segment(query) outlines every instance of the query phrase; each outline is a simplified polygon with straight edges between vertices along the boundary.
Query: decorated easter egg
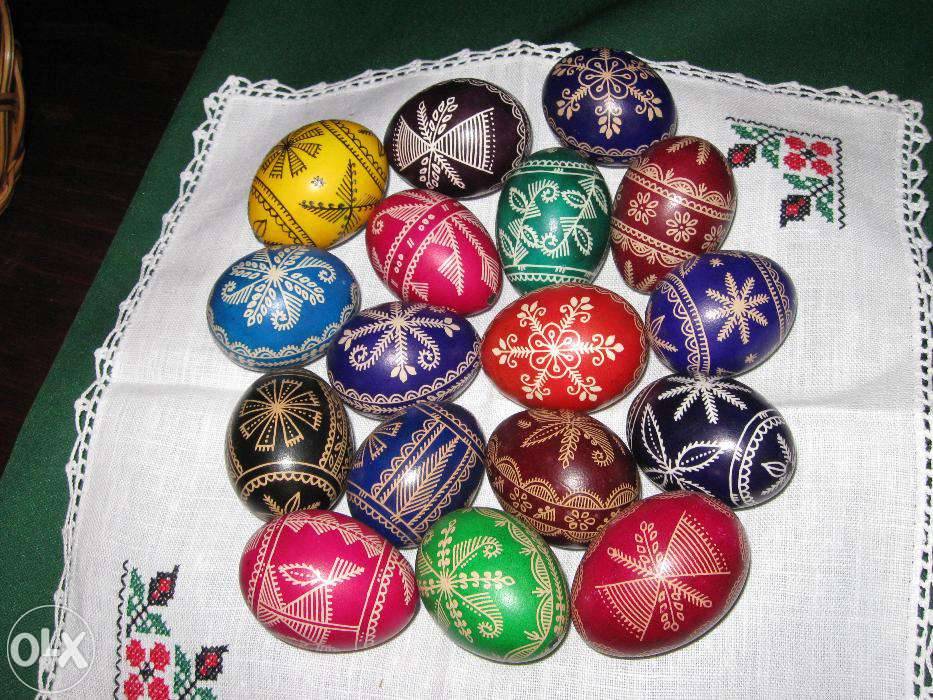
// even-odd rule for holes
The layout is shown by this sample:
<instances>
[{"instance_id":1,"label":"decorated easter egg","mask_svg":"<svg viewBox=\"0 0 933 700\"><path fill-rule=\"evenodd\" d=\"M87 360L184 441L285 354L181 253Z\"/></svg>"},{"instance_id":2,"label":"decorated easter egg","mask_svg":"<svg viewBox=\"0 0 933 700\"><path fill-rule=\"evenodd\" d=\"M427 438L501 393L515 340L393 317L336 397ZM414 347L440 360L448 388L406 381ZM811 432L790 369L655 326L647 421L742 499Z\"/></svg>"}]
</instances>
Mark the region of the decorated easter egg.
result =
<instances>
[{"instance_id":1,"label":"decorated easter egg","mask_svg":"<svg viewBox=\"0 0 933 700\"><path fill-rule=\"evenodd\" d=\"M741 251L715 251L687 260L668 274L651 294L646 311L647 332L653 348L663 362L677 373L715 376L739 374L759 365L773 353L789 333L796 311L797 301L794 286L787 274L775 261L763 256Z\"/></svg>"},{"instance_id":2,"label":"decorated easter egg","mask_svg":"<svg viewBox=\"0 0 933 700\"><path fill-rule=\"evenodd\" d=\"M363 310L347 323L327 354L328 374L332 385L346 404L365 415L385 417L420 401L450 401L466 388L479 370L479 338L471 323L454 312L420 303L389 302Z\"/></svg>"},{"instance_id":3,"label":"decorated easter egg","mask_svg":"<svg viewBox=\"0 0 933 700\"><path fill-rule=\"evenodd\" d=\"M453 197L468 197L483 194L499 186L509 171L518 165L529 149L531 141L531 125L525 110L513 96L501 88L488 82L470 78L459 78L435 84L416 94L401 106L390 122L385 139L390 161L394 169L415 187L437 191Z\"/></svg>"},{"instance_id":4,"label":"decorated easter egg","mask_svg":"<svg viewBox=\"0 0 933 700\"><path fill-rule=\"evenodd\" d=\"M552 67L545 81L542 97L544 111L548 124L563 143L606 165L624 165L656 142L673 134L676 127L676 109L668 86L647 63L627 52L608 48L584 48L566 55Z\"/></svg>"},{"instance_id":5,"label":"decorated easter egg","mask_svg":"<svg viewBox=\"0 0 933 700\"><path fill-rule=\"evenodd\" d=\"M416 547L430 526L445 514L469 504L481 483L485 464L485 446L481 429L473 415L465 409L453 403L420 402L404 409L379 425L360 446L350 473L347 495L351 514L399 547Z\"/></svg>"},{"instance_id":6,"label":"decorated easter egg","mask_svg":"<svg viewBox=\"0 0 933 700\"><path fill-rule=\"evenodd\" d=\"M591 411L611 403L630 391L644 372L649 354L642 321L635 309L621 297L604 288L582 284L564 284L542 288L520 298L500 311L489 325L482 344L482 362L484 370L506 396L528 407Z\"/></svg>"},{"instance_id":7,"label":"decorated easter egg","mask_svg":"<svg viewBox=\"0 0 933 700\"><path fill-rule=\"evenodd\" d=\"M661 489L694 491L714 496L734 509L756 505L776 496L786 485L795 470L796 456L792 435L782 415L758 393L743 383L730 379L708 377L704 375L668 375L646 386L636 397L630 407L627 424L627 436L636 461L646 475Z\"/></svg>"},{"instance_id":8,"label":"decorated easter egg","mask_svg":"<svg viewBox=\"0 0 933 700\"><path fill-rule=\"evenodd\" d=\"M564 148L550 148L534 153L509 175L499 199L496 224L497 242L507 278L521 292L527 292L549 284L569 282L591 282L604 258L609 237L609 191L598 168L574 151Z\"/></svg>"},{"instance_id":9,"label":"decorated easter egg","mask_svg":"<svg viewBox=\"0 0 933 700\"><path fill-rule=\"evenodd\" d=\"M207 321L212 334L227 356L242 367L257 371L306 365L321 355L343 324L359 309L360 291L354 276L339 258L322 250L301 246L262 248L243 257L226 269L213 286L207 308Z\"/></svg>"},{"instance_id":10,"label":"decorated easter egg","mask_svg":"<svg viewBox=\"0 0 933 700\"><path fill-rule=\"evenodd\" d=\"M551 544L569 547L585 547L595 536L599 528L617 512L638 498L640 489L634 461L625 444L603 423L585 413L563 410L534 409L521 412L508 418L497 427L489 441L486 466L489 480L502 508L536 530Z\"/></svg>"},{"instance_id":11,"label":"decorated easter egg","mask_svg":"<svg viewBox=\"0 0 933 700\"><path fill-rule=\"evenodd\" d=\"M731 170L722 154L708 141L691 135L666 139L653 145L631 164L622 181L615 197L611 224L613 253L616 265L628 285L636 291L651 292L664 276L683 261L701 253L718 249L727 234L735 212L735 187Z\"/></svg>"},{"instance_id":12,"label":"decorated easter egg","mask_svg":"<svg viewBox=\"0 0 933 700\"><path fill-rule=\"evenodd\" d=\"M417 593L413 571L399 551L368 527L343 514L324 510L299 510L279 517L262 526L248 541L240 559L240 588L250 610L260 623L279 639L302 648L325 652L353 651L375 646L398 634L412 619L417 609Z\"/></svg>"},{"instance_id":13,"label":"decorated easter egg","mask_svg":"<svg viewBox=\"0 0 933 700\"><path fill-rule=\"evenodd\" d=\"M641 657L662 653L685 645L705 633L726 615L738 597L746 580L749 564L749 546L743 527L733 511L717 500L699 493L680 492L657 495L637 502L617 514L592 541L577 570L571 594L572 619L578 632L591 647L610 656Z\"/></svg>"},{"instance_id":14,"label":"decorated easter egg","mask_svg":"<svg viewBox=\"0 0 933 700\"><path fill-rule=\"evenodd\" d=\"M326 119L305 125L289 133L266 154L253 179L248 200L248 215L254 234L264 244L301 244L327 248L344 240L362 227L385 192L388 175L388 165L384 149L378 138L364 126L348 120Z\"/></svg>"},{"instance_id":15,"label":"decorated easter egg","mask_svg":"<svg viewBox=\"0 0 933 700\"><path fill-rule=\"evenodd\" d=\"M569 626L566 582L555 557L540 535L512 515L490 508L464 508L445 515L430 528L419 547L416 564L418 590L427 609L448 636L461 647L477 655L497 661L519 663L534 661L553 651L565 636Z\"/></svg>"},{"instance_id":16,"label":"decorated easter egg","mask_svg":"<svg viewBox=\"0 0 933 700\"><path fill-rule=\"evenodd\" d=\"M372 264L377 273L400 298L406 301L422 301L467 315L487 309L494 303L501 289L502 273L498 254L492 241L482 224L466 207L456 200L436 192L415 189L396 193L385 199L377 208L367 227L366 244Z\"/></svg>"},{"instance_id":17,"label":"decorated easter egg","mask_svg":"<svg viewBox=\"0 0 933 700\"><path fill-rule=\"evenodd\" d=\"M353 448L350 423L345 409L335 392L317 375L302 369L275 370L261 377L253 383L236 404L227 429L226 456L228 475L239 496L251 511L265 519L306 508L330 509L342 494L351 465Z\"/></svg>"}]
</instances>

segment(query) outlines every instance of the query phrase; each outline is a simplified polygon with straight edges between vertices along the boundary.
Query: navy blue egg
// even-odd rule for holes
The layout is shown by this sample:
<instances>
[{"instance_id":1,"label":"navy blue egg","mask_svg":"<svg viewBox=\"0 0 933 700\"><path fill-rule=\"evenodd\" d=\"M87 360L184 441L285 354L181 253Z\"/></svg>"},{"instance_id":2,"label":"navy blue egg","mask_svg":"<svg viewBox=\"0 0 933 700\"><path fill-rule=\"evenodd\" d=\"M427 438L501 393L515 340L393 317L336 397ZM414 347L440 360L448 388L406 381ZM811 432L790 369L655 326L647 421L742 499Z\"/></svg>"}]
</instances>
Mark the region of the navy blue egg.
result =
<instances>
[{"instance_id":1,"label":"navy blue egg","mask_svg":"<svg viewBox=\"0 0 933 700\"><path fill-rule=\"evenodd\" d=\"M479 370L479 337L470 322L456 313L427 304L395 301L364 309L349 321L327 353L327 366L331 384L348 406L366 415L384 417L420 401L442 401L452 399L464 390Z\"/></svg>"},{"instance_id":2,"label":"navy blue egg","mask_svg":"<svg viewBox=\"0 0 933 700\"><path fill-rule=\"evenodd\" d=\"M646 386L635 398L628 413L627 428L628 441L635 460L647 477L665 491L684 490L704 493L717 498L733 508L743 508L760 504L777 495L790 481L796 465L796 450L791 433L782 415L756 391L736 380L703 376L669 375Z\"/></svg>"},{"instance_id":3,"label":"navy blue egg","mask_svg":"<svg viewBox=\"0 0 933 700\"><path fill-rule=\"evenodd\" d=\"M448 512L464 507L471 502L481 482L485 467L485 441L477 421L469 411L453 403L420 402L398 413L380 424L359 447L349 477L347 495L351 514L381 534L398 547L416 547L431 525Z\"/></svg>"},{"instance_id":4,"label":"navy blue egg","mask_svg":"<svg viewBox=\"0 0 933 700\"><path fill-rule=\"evenodd\" d=\"M646 329L653 348L664 364L677 373L725 376L743 373L762 363L777 349L789 332L795 316L797 304L795 288L786 272L770 258L746 252L721 250L691 258L667 275L652 293L646 311Z\"/></svg>"},{"instance_id":5,"label":"navy blue egg","mask_svg":"<svg viewBox=\"0 0 933 700\"><path fill-rule=\"evenodd\" d=\"M244 368L261 372L274 368L292 368L306 365L322 355L341 327L358 310L360 303L359 286L347 266L333 254L313 247L288 246L261 249L241 258L226 269L213 286L207 308L207 319L211 332L227 356Z\"/></svg>"},{"instance_id":6,"label":"navy blue egg","mask_svg":"<svg viewBox=\"0 0 933 700\"><path fill-rule=\"evenodd\" d=\"M676 110L672 96L666 84L647 63L628 52L606 48L584 48L564 56L551 69L545 81L542 96L544 112L550 127L564 144L606 165L626 165L655 142L673 135L676 129Z\"/></svg>"}]
</instances>

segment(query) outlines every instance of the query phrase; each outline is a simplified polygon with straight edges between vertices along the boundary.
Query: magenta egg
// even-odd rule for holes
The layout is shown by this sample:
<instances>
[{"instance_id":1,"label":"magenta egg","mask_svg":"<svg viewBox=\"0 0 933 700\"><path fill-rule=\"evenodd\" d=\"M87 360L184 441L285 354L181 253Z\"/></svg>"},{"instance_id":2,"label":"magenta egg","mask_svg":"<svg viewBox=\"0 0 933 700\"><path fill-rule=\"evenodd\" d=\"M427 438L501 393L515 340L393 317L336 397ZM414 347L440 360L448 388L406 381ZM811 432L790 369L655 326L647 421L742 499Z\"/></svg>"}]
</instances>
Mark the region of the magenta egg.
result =
<instances>
[{"instance_id":1,"label":"magenta egg","mask_svg":"<svg viewBox=\"0 0 933 700\"><path fill-rule=\"evenodd\" d=\"M399 633L415 615L418 598L413 570L397 549L367 526L343 514L322 510L300 510L277 518L261 527L248 541L240 560L240 584L242 593L253 615L274 635L295 646L316 651L338 652L364 649L382 643Z\"/></svg>"},{"instance_id":2,"label":"magenta egg","mask_svg":"<svg viewBox=\"0 0 933 700\"><path fill-rule=\"evenodd\" d=\"M366 231L366 245L371 262L378 275L402 300L425 302L467 315L484 311L496 301L502 287L502 268L495 244L481 223L470 210L453 198L429 190L412 189L393 194L379 204L369 222Z\"/></svg>"}]
</instances>

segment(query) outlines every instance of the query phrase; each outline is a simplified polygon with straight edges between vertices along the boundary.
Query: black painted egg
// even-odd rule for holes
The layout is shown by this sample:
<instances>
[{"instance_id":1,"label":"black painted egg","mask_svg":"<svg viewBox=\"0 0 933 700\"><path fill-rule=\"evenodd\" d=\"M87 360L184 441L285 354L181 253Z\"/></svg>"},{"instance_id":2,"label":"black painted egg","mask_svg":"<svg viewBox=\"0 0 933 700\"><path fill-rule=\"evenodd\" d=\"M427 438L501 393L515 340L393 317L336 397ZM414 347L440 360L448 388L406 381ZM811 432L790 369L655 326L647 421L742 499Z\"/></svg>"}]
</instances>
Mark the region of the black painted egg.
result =
<instances>
[{"instance_id":1,"label":"black painted egg","mask_svg":"<svg viewBox=\"0 0 933 700\"><path fill-rule=\"evenodd\" d=\"M226 460L229 477L240 498L256 516L266 519L307 508L329 509L335 505L345 488L353 451L352 433L347 413L334 390L321 378L305 369L271 371L255 381L238 401L228 425L226 447Z\"/></svg>"},{"instance_id":2,"label":"black painted egg","mask_svg":"<svg viewBox=\"0 0 933 700\"><path fill-rule=\"evenodd\" d=\"M500 186L509 171L518 166L531 147L531 127L527 114L516 98L501 88L486 81L468 78L460 78L437 83L416 94L402 105L391 121L385 138L386 150L393 168L415 187L439 192L452 197L468 197L480 195Z\"/></svg>"},{"instance_id":3,"label":"black painted egg","mask_svg":"<svg viewBox=\"0 0 933 700\"><path fill-rule=\"evenodd\" d=\"M713 378L703 375L668 375L648 385L636 396L629 410L627 425L628 441L635 460L647 477L662 489L700 492L717 498L734 509L757 505L774 497L787 485L796 467L796 450L790 430L780 412L761 395L743 383L730 378Z\"/></svg>"}]
</instances>

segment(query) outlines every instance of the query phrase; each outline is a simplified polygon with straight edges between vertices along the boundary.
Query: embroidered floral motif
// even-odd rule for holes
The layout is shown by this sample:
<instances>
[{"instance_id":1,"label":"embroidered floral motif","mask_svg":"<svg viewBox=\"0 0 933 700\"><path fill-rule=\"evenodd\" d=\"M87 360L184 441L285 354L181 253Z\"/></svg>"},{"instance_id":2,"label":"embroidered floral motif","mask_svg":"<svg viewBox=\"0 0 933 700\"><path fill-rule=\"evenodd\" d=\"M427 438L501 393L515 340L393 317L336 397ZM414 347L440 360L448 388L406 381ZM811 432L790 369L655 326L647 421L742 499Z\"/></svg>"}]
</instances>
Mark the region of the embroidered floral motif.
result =
<instances>
[{"instance_id":1,"label":"embroidered floral motif","mask_svg":"<svg viewBox=\"0 0 933 700\"><path fill-rule=\"evenodd\" d=\"M782 174L784 180L792 186L793 192L781 200L779 219L782 229L790 222L804 221L815 211L827 222L837 224L840 229L845 228L844 191L842 172L841 140L833 137L794 131L771 125L727 117L733 130L741 140L728 151L728 162L733 169L748 168L761 159Z\"/></svg>"},{"instance_id":2,"label":"embroidered floral motif","mask_svg":"<svg viewBox=\"0 0 933 700\"><path fill-rule=\"evenodd\" d=\"M124 562L123 586L120 592L118 610L117 654L114 696L135 700L148 697L154 700L214 700L216 696L212 687L206 684L217 680L223 670L223 656L227 651L227 646L203 646L193 657L172 641L172 633L160 608L166 608L174 597L179 570L178 565L170 572L158 572L146 585L137 569Z\"/></svg>"}]
</instances>

